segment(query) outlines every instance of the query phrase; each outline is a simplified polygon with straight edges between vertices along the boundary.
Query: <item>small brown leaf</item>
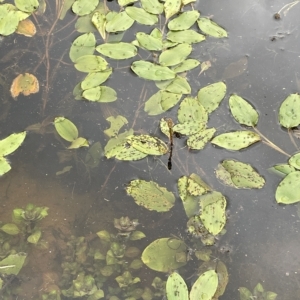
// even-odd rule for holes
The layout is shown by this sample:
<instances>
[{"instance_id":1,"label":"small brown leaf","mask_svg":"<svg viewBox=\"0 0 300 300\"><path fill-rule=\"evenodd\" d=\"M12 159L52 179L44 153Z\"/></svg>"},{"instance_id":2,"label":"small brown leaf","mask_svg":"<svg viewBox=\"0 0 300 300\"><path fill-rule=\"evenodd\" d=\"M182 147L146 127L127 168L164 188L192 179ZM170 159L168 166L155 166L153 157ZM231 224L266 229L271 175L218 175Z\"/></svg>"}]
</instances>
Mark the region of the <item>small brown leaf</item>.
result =
<instances>
[{"instance_id":1,"label":"small brown leaf","mask_svg":"<svg viewBox=\"0 0 300 300\"><path fill-rule=\"evenodd\" d=\"M26 96L31 95L29 94L37 93L39 90L39 83L37 79L34 75L27 73L23 74L21 74L16 77L12 83L10 91L13 98L16 98L21 93L22 93Z\"/></svg>"}]
</instances>

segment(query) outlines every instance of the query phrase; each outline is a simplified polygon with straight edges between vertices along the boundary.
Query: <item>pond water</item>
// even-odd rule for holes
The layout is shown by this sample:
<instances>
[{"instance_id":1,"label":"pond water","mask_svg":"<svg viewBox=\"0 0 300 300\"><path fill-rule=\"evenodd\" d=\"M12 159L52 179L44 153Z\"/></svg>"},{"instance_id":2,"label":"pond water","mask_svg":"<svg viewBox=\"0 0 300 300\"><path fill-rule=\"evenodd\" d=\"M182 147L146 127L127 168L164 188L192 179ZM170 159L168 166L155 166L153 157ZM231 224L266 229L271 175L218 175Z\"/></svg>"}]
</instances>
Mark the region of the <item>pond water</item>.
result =
<instances>
[{"instance_id":1,"label":"pond water","mask_svg":"<svg viewBox=\"0 0 300 300\"><path fill-rule=\"evenodd\" d=\"M42 235L36 245L27 243L28 228L12 238L1 237L1 260L5 257L4 241L9 240L10 247L27 253L25 264L17 276L2 275L3 285L0 295L4 299L58 299L59 290L69 290L79 274L93 275L106 296L117 294L120 300L127 297L117 290L119 286L115 278L127 270L126 264L139 257L148 244L160 238L176 236L184 240L188 247L211 250L210 261L221 261L227 266L229 281L220 299L240 299L239 288L244 287L252 291L259 282L268 291L276 293L278 299L291 300L300 298L300 275L299 238L300 222L297 204L283 205L276 202L275 191L282 178L267 170L274 165L287 162L288 157L261 142L239 151L229 151L208 143L202 151L188 150L185 138L174 138L172 169L168 170L168 155L150 156L138 161L122 161L102 155L92 168L86 160L88 147L67 150L69 143L58 135L53 124L54 118L62 116L70 120L77 126L80 136L86 138L91 146L99 141L103 150L110 138L103 132L110 127L107 117L121 115L129 121L124 130L133 129L135 134L148 134L159 138L168 144L168 139L158 128L162 117L177 119L178 104L161 115L149 116L144 110L144 104L158 89L153 82L136 76L129 68L133 61L149 58L150 51L138 49L139 56L125 60L106 59L113 69L113 73L104 84L117 91L117 100L110 103L100 103L74 99L73 89L87 74L76 70L68 54L72 43L81 33L74 28L77 18L69 9L62 21L59 16L63 2L59 0L47 3L45 13L40 15L33 14L30 18L36 26L37 32L32 38L14 33L0 38L0 82L1 100L0 105L1 139L15 132L28 131L24 143L9 159L12 169L0 178L0 219L3 224L11 223L12 211L31 203L38 207L48 207L48 215L36 224ZM280 105L287 96L300 91L299 32L298 20L300 4L284 7L287 3L279 0L227 1L214 0L205 2L196 1L193 5L194 9L211 18L228 32L228 37L219 39L207 37L206 41L193 45L192 58L210 62L211 67L199 75L200 67L187 72L187 78L194 98L200 88L222 80L227 86L226 96L217 109L209 117L209 127L216 127L216 134L246 129L235 121L229 110L228 98L234 93L249 101L259 113L258 131L291 156L298 151L300 143L295 137L293 142L288 132L278 123L278 112ZM223 194L227 201L226 233L218 237L213 246L204 246L198 239L196 243L187 232L187 217L177 191L177 181L182 176L188 176L194 172L214 190ZM114 226L114 218L127 217L139 220L136 229L147 235L143 239L125 242L127 246L139 250L137 256L129 253L123 264L119 263L110 276L103 276L105 260L96 250L107 251L96 234L103 230L115 235L119 232ZM233 159L251 164L267 181L262 189L237 189L224 185L216 178L215 171L219 163L225 159ZM168 212L155 212L138 205L126 192L129 182L136 179L155 182L174 194L176 199L173 207ZM131 276L141 278L136 288L152 290L152 299L164 299L164 288L155 290L151 284L156 275L166 282L169 273L155 272L143 264L140 268L130 268ZM25 73L35 74L40 84L40 92L26 96L21 95L14 99L10 93L10 86L15 76ZM190 288L197 279L202 261L194 257L178 270ZM156 27L135 24L125 33L122 41L132 42L137 31L149 33ZM76 295L70 290L61 299L88 299L88 292ZM114 1L105 3L111 10L120 11L119 5ZM94 31L98 45L104 43L99 33ZM56 175L66 167L72 167L68 172ZM280 10L280 20L273 17Z\"/></svg>"}]
</instances>

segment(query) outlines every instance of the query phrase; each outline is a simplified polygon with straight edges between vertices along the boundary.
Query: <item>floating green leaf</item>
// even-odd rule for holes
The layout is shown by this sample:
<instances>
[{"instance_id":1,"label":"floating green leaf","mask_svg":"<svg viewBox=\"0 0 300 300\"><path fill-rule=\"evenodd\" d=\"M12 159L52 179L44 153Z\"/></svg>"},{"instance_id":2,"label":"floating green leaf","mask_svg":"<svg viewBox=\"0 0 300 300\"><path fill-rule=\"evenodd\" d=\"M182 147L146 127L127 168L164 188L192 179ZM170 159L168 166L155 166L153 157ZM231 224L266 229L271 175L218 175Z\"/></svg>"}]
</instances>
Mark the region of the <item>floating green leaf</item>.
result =
<instances>
[{"instance_id":1,"label":"floating green leaf","mask_svg":"<svg viewBox=\"0 0 300 300\"><path fill-rule=\"evenodd\" d=\"M182 95L178 94L172 93L165 91L159 91L153 95L147 100L145 104L144 111L148 113L148 115L157 115L162 113L176 105L179 101Z\"/></svg>"},{"instance_id":2,"label":"floating green leaf","mask_svg":"<svg viewBox=\"0 0 300 300\"><path fill-rule=\"evenodd\" d=\"M174 71L173 71L167 67L156 65L150 62L144 61L135 61L132 65L131 67L132 71L138 75L138 76L143 78L145 79L154 80L158 81L171 79L175 78L176 75Z\"/></svg>"},{"instance_id":3,"label":"floating green leaf","mask_svg":"<svg viewBox=\"0 0 300 300\"><path fill-rule=\"evenodd\" d=\"M18 133L14 133L5 138L1 140L0 141L0 157L6 156L12 153L20 147L24 140L26 136L26 131Z\"/></svg>"},{"instance_id":4,"label":"floating green leaf","mask_svg":"<svg viewBox=\"0 0 300 300\"><path fill-rule=\"evenodd\" d=\"M205 299L209 300L213 299L213 297L217 289L218 285L218 277L217 273L213 270L209 270L201 275L196 281L193 285L190 294L190 300L194 300Z\"/></svg>"},{"instance_id":5,"label":"floating green leaf","mask_svg":"<svg viewBox=\"0 0 300 300\"><path fill-rule=\"evenodd\" d=\"M173 273L169 275L168 280L167 278L166 289L167 299L170 300L189 300L188 289L186 284L182 277L176 272L173 272Z\"/></svg>"},{"instance_id":6,"label":"floating green leaf","mask_svg":"<svg viewBox=\"0 0 300 300\"><path fill-rule=\"evenodd\" d=\"M193 59L188 59L184 61L177 66L173 68L173 70L175 73L179 73L188 71L197 67L201 63L197 60Z\"/></svg>"},{"instance_id":7,"label":"floating green leaf","mask_svg":"<svg viewBox=\"0 0 300 300\"><path fill-rule=\"evenodd\" d=\"M165 88L165 90L171 93L180 94L190 94L191 92L191 88L186 78L180 76L176 76Z\"/></svg>"},{"instance_id":8,"label":"floating green leaf","mask_svg":"<svg viewBox=\"0 0 300 300\"><path fill-rule=\"evenodd\" d=\"M127 59L133 57L137 54L137 50L135 46L130 43L118 42L120 43L108 43L97 46L96 49L101 54L114 59Z\"/></svg>"},{"instance_id":9,"label":"floating green leaf","mask_svg":"<svg viewBox=\"0 0 300 300\"><path fill-rule=\"evenodd\" d=\"M119 130L126 124L128 123L127 119L124 117L120 115L119 115L116 117L111 116L106 119L106 120L111 123L111 125L109 129L104 130L104 133L110 137L114 137L118 135Z\"/></svg>"},{"instance_id":10,"label":"floating green leaf","mask_svg":"<svg viewBox=\"0 0 300 300\"><path fill-rule=\"evenodd\" d=\"M182 0L182 5L186 5L193 2L196 2L196 0Z\"/></svg>"},{"instance_id":11,"label":"floating green leaf","mask_svg":"<svg viewBox=\"0 0 300 300\"><path fill-rule=\"evenodd\" d=\"M181 5L181 1L167 0L166 0L164 4L164 8L166 19L168 19L180 11Z\"/></svg>"},{"instance_id":12,"label":"floating green leaf","mask_svg":"<svg viewBox=\"0 0 300 300\"><path fill-rule=\"evenodd\" d=\"M16 7L20 10L24 12L31 13L38 9L39 3L39 1L37 0L14 0Z\"/></svg>"},{"instance_id":13,"label":"floating green leaf","mask_svg":"<svg viewBox=\"0 0 300 300\"><path fill-rule=\"evenodd\" d=\"M239 150L247 147L254 143L260 141L260 136L257 134L251 131L243 130L245 131L238 131L227 133L221 134L215 137L211 142L212 143L220 147L230 150Z\"/></svg>"},{"instance_id":14,"label":"floating green leaf","mask_svg":"<svg viewBox=\"0 0 300 300\"><path fill-rule=\"evenodd\" d=\"M75 63L78 58L85 55L91 55L93 54L95 49L96 41L95 37L93 33L87 33L82 35L75 39L71 46L69 54L71 60Z\"/></svg>"},{"instance_id":15,"label":"floating green leaf","mask_svg":"<svg viewBox=\"0 0 300 300\"><path fill-rule=\"evenodd\" d=\"M78 130L74 123L73 123L69 120L67 118L61 117L56 117L54 120L54 125L57 132L61 137L67 141L71 142L77 139L78 137Z\"/></svg>"},{"instance_id":16,"label":"floating green leaf","mask_svg":"<svg viewBox=\"0 0 300 300\"><path fill-rule=\"evenodd\" d=\"M95 26L92 22L91 19L91 15L87 15L79 17L78 18L75 24L75 28L78 32L83 33L95 32L96 31L96 27Z\"/></svg>"},{"instance_id":17,"label":"floating green leaf","mask_svg":"<svg viewBox=\"0 0 300 300\"><path fill-rule=\"evenodd\" d=\"M163 8L164 8L162 3L161 3L157 0L141 0L141 4L143 9L147 12L153 14L161 14L163 12Z\"/></svg>"},{"instance_id":18,"label":"floating green leaf","mask_svg":"<svg viewBox=\"0 0 300 300\"><path fill-rule=\"evenodd\" d=\"M17 226L16 224L12 223L8 223L4 225L0 228L0 229L4 232L10 235L15 235L19 234L20 230Z\"/></svg>"},{"instance_id":19,"label":"floating green leaf","mask_svg":"<svg viewBox=\"0 0 300 300\"><path fill-rule=\"evenodd\" d=\"M218 38L220 38L227 37L227 33L224 29L214 22L207 18L200 18L197 22L199 27L201 31L208 35Z\"/></svg>"},{"instance_id":20,"label":"floating green leaf","mask_svg":"<svg viewBox=\"0 0 300 300\"><path fill-rule=\"evenodd\" d=\"M98 101L100 99L101 93L101 87L99 86L95 87L92 88L88 89L87 89L83 91L82 96L83 97L88 100L93 101Z\"/></svg>"},{"instance_id":21,"label":"floating green leaf","mask_svg":"<svg viewBox=\"0 0 300 300\"><path fill-rule=\"evenodd\" d=\"M101 95L97 102L107 103L115 101L117 98L117 94L115 90L109 87L105 86L101 86Z\"/></svg>"},{"instance_id":22,"label":"floating green leaf","mask_svg":"<svg viewBox=\"0 0 300 300\"><path fill-rule=\"evenodd\" d=\"M84 90L90 89L98 86L106 81L112 73L112 69L110 68L100 72L95 72L89 73L81 83L81 89Z\"/></svg>"},{"instance_id":23,"label":"floating green leaf","mask_svg":"<svg viewBox=\"0 0 300 300\"><path fill-rule=\"evenodd\" d=\"M295 154L290 157L289 161L288 161L290 166L294 167L294 168L299 170L300 168L300 152L299 152Z\"/></svg>"},{"instance_id":24,"label":"floating green leaf","mask_svg":"<svg viewBox=\"0 0 300 300\"><path fill-rule=\"evenodd\" d=\"M221 165L225 170L225 171L229 173L231 180L233 184L236 188L256 188L260 189L264 186L265 182L264 178L257 173L253 168L251 165L234 160L224 160L221 164ZM222 178L218 179L222 180ZM217 174L218 176L218 171Z\"/></svg>"},{"instance_id":25,"label":"floating green leaf","mask_svg":"<svg viewBox=\"0 0 300 300\"><path fill-rule=\"evenodd\" d=\"M73 141L72 141L71 145L67 148L70 149L77 149L81 147L89 147L89 143L88 142L85 138L81 137L79 137Z\"/></svg>"},{"instance_id":26,"label":"floating green leaf","mask_svg":"<svg viewBox=\"0 0 300 300\"><path fill-rule=\"evenodd\" d=\"M159 212L163 212L168 211L172 208L175 202L175 196L165 188L160 186L156 183L152 181L148 182L143 180L132 180L126 189L128 195L132 196L137 204L144 207L149 210L154 210Z\"/></svg>"},{"instance_id":27,"label":"floating green leaf","mask_svg":"<svg viewBox=\"0 0 300 300\"><path fill-rule=\"evenodd\" d=\"M106 31L109 32L115 32L124 31L128 29L133 25L134 21L125 11L122 11L122 12L115 14L112 18L112 19L107 21L106 26Z\"/></svg>"},{"instance_id":28,"label":"floating green leaf","mask_svg":"<svg viewBox=\"0 0 300 300\"><path fill-rule=\"evenodd\" d=\"M191 30L184 30L182 31L169 31L167 35L167 39L170 41L180 43L186 43L188 44L197 43L201 42L205 40L205 36L196 32L197 31Z\"/></svg>"},{"instance_id":29,"label":"floating green leaf","mask_svg":"<svg viewBox=\"0 0 300 300\"><path fill-rule=\"evenodd\" d=\"M213 191L213 192L200 196L200 205L201 209L200 214L200 218L205 227L211 234L216 235L220 233L224 227L226 222L226 218L225 214L226 208L226 199L221 193Z\"/></svg>"},{"instance_id":30,"label":"floating green leaf","mask_svg":"<svg viewBox=\"0 0 300 300\"><path fill-rule=\"evenodd\" d=\"M285 176L284 178L279 184L276 190L275 196L276 200L278 203L289 204L295 203L300 201L300 171L294 171Z\"/></svg>"},{"instance_id":31,"label":"floating green leaf","mask_svg":"<svg viewBox=\"0 0 300 300\"><path fill-rule=\"evenodd\" d=\"M198 132L192 135L190 135L187 141L187 144L190 149L196 150L200 150L204 148L207 143L211 140L216 130L215 128L209 128Z\"/></svg>"},{"instance_id":32,"label":"floating green leaf","mask_svg":"<svg viewBox=\"0 0 300 300\"><path fill-rule=\"evenodd\" d=\"M296 169L290 165L288 164L278 164L276 165L269 169L269 170L274 172L275 173L279 175L284 176L294 171L296 171Z\"/></svg>"},{"instance_id":33,"label":"floating green leaf","mask_svg":"<svg viewBox=\"0 0 300 300\"><path fill-rule=\"evenodd\" d=\"M126 161L132 161L139 160L145 158L148 154L142 152L136 149L132 146L127 143L126 143L121 146L123 146L121 150L116 154L115 158L119 160Z\"/></svg>"},{"instance_id":34,"label":"floating green leaf","mask_svg":"<svg viewBox=\"0 0 300 300\"><path fill-rule=\"evenodd\" d=\"M118 0L118 4L121 6L125 6L132 3L136 2L138 0Z\"/></svg>"},{"instance_id":35,"label":"floating green leaf","mask_svg":"<svg viewBox=\"0 0 300 300\"><path fill-rule=\"evenodd\" d=\"M212 84L200 89L197 96L200 103L201 103L208 113L210 113L216 109L219 105L222 100L225 96L226 92L226 85L222 82L218 82L213 84Z\"/></svg>"},{"instance_id":36,"label":"floating green leaf","mask_svg":"<svg viewBox=\"0 0 300 300\"><path fill-rule=\"evenodd\" d=\"M0 273L3 274L9 275L13 274L14 275L18 275L19 272L23 266L27 255L26 253L19 252L21 253L13 254L12 254L8 256L4 259L0 261Z\"/></svg>"},{"instance_id":37,"label":"floating green leaf","mask_svg":"<svg viewBox=\"0 0 300 300\"><path fill-rule=\"evenodd\" d=\"M176 262L176 254L182 252L186 251L186 246L184 242L178 239L172 238L162 238L156 240L147 246L143 252L141 257L143 262L151 269L156 271L168 273L171 270L177 269L186 264L186 262Z\"/></svg>"},{"instance_id":38,"label":"floating green leaf","mask_svg":"<svg viewBox=\"0 0 300 300\"><path fill-rule=\"evenodd\" d=\"M168 50L163 51L159 57L159 61L160 65L165 66L173 66L178 64L184 61L192 51L192 48L190 44L186 44L184 43L176 46Z\"/></svg>"},{"instance_id":39,"label":"floating green leaf","mask_svg":"<svg viewBox=\"0 0 300 300\"><path fill-rule=\"evenodd\" d=\"M157 23L158 21L158 17L155 15L151 14L147 12L142 8L131 6L132 7L127 7L125 10L129 17L130 17L137 22L144 25L153 25Z\"/></svg>"},{"instance_id":40,"label":"floating green leaf","mask_svg":"<svg viewBox=\"0 0 300 300\"><path fill-rule=\"evenodd\" d=\"M97 6L99 2L99 0L75 0L74 4L72 5L72 9L74 13L80 16L83 16L91 13Z\"/></svg>"},{"instance_id":41,"label":"floating green leaf","mask_svg":"<svg viewBox=\"0 0 300 300\"><path fill-rule=\"evenodd\" d=\"M0 176L4 175L6 173L11 170L11 167L8 161L5 157L0 156Z\"/></svg>"},{"instance_id":42,"label":"floating green leaf","mask_svg":"<svg viewBox=\"0 0 300 300\"><path fill-rule=\"evenodd\" d=\"M90 147L86 155L85 160L85 165L89 167L90 168L94 168L98 166L100 162L101 156L103 155L103 151L100 142L96 142Z\"/></svg>"},{"instance_id":43,"label":"floating green leaf","mask_svg":"<svg viewBox=\"0 0 300 300\"><path fill-rule=\"evenodd\" d=\"M5 3L7 4L4 4L0 5L0 34L4 36L7 36L15 32L18 26L20 19L19 14L16 13L16 7L11 4ZM24 13L23 14L27 16L28 18L28 14Z\"/></svg>"},{"instance_id":44,"label":"floating green leaf","mask_svg":"<svg viewBox=\"0 0 300 300\"><path fill-rule=\"evenodd\" d=\"M104 41L106 38L106 33L105 29L106 23L106 19L105 14L98 11L96 11L93 15L91 20L94 25L100 34Z\"/></svg>"},{"instance_id":45,"label":"floating green leaf","mask_svg":"<svg viewBox=\"0 0 300 300\"><path fill-rule=\"evenodd\" d=\"M229 99L229 104L231 112L236 121L241 124L253 127L257 125L258 119L258 114L251 104L250 104L245 100L239 96L237 95L232 95Z\"/></svg>"},{"instance_id":46,"label":"floating green leaf","mask_svg":"<svg viewBox=\"0 0 300 300\"><path fill-rule=\"evenodd\" d=\"M162 50L162 39L157 38L142 32L138 32L136 35L136 37L140 46L150 51L158 51Z\"/></svg>"},{"instance_id":47,"label":"floating green leaf","mask_svg":"<svg viewBox=\"0 0 300 300\"><path fill-rule=\"evenodd\" d=\"M126 138L127 143L137 150L140 151L149 155L162 155L167 153L168 152L168 148L166 144L161 140L155 137L154 137L147 135L131 135Z\"/></svg>"},{"instance_id":48,"label":"floating green leaf","mask_svg":"<svg viewBox=\"0 0 300 300\"><path fill-rule=\"evenodd\" d=\"M99 56L93 55L85 55L78 58L75 63L75 67L78 71L90 73L93 72L98 72L107 69L108 64L106 61L106 60Z\"/></svg>"},{"instance_id":49,"label":"floating green leaf","mask_svg":"<svg viewBox=\"0 0 300 300\"><path fill-rule=\"evenodd\" d=\"M280 124L284 127L286 128L290 128L298 126L300 123L300 95L298 94L291 94L284 100L279 109L279 116L278 114Z\"/></svg>"},{"instance_id":50,"label":"floating green leaf","mask_svg":"<svg viewBox=\"0 0 300 300\"><path fill-rule=\"evenodd\" d=\"M199 18L200 14L198 11L194 10L190 11L187 11L180 14L180 15L169 22L168 25L169 30L171 30L176 31L189 29L196 21Z\"/></svg>"}]
</instances>

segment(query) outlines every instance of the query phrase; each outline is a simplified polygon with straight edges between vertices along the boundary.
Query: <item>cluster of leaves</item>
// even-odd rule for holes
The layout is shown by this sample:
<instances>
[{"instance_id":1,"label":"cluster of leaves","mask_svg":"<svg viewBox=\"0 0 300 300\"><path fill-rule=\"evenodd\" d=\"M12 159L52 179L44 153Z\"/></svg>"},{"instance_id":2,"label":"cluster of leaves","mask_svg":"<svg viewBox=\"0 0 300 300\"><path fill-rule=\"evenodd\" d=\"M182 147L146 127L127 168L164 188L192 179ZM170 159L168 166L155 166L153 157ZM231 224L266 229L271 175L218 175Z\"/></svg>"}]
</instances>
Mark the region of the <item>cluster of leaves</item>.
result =
<instances>
[{"instance_id":1,"label":"cluster of leaves","mask_svg":"<svg viewBox=\"0 0 300 300\"><path fill-rule=\"evenodd\" d=\"M240 287L239 290L240 296L240 300L249 300L253 299L264 300L274 300L277 298L277 294L273 292L269 291L264 291L264 290L263 286L259 283L258 283L253 290L252 294L248 289L244 287Z\"/></svg>"}]
</instances>

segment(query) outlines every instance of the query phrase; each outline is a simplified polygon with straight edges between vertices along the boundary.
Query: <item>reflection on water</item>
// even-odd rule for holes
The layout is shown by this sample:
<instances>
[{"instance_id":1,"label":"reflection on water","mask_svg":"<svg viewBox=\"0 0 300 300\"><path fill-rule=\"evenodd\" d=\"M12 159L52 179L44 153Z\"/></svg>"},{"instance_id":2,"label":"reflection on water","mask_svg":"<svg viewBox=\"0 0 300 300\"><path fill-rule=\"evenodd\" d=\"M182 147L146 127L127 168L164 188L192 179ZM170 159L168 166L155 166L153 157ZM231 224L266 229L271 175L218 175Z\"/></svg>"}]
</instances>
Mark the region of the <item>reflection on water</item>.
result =
<instances>
[{"instance_id":1,"label":"reflection on water","mask_svg":"<svg viewBox=\"0 0 300 300\"><path fill-rule=\"evenodd\" d=\"M286 206L275 203L274 192L280 179L266 170L277 163L286 163L286 157L261 143L239 152L222 151L209 144L202 151L187 151L184 139L173 139L172 171L167 170L168 156L152 157L137 162L122 162L101 157L97 166L91 167L86 162L87 149L66 150L66 146L56 134L52 122L55 116L65 116L77 124L79 132L92 143L100 142L103 148L109 138L102 132L109 127L106 117L121 115L129 120L126 130L133 127L135 132L155 135L167 143L168 139L158 130L160 117L176 118L177 108L159 117L149 117L143 110L145 101L158 89L151 83L134 76L128 68L133 60L117 62L109 60L114 69L113 75L106 83L118 92L118 100L113 103L96 103L75 101L72 92L75 85L84 78L76 71L68 57L69 45L79 34L74 29L75 17L69 12L64 20L58 20L55 5L48 5L45 16L35 16L38 32L34 38L27 38L14 34L0 40L1 57L0 90L2 96L0 106L1 138L29 127L28 136L20 149L11 158L12 170L1 178L0 217L3 224L11 222L12 210L18 207L24 208L28 203L49 207L48 216L39 223L42 233L43 247L31 246L26 263L17 279L8 282L8 286L19 285L19 299L37 299L45 292L57 290L63 278L72 282L80 272L91 272L98 263L100 272L113 275L99 287L109 294L108 286L118 287L115 277L122 275L121 281L125 279L124 271L127 267L119 264L118 269L105 268L103 254L110 247L116 247L120 257L123 250L111 241L104 247L96 233L104 230L116 236L118 231L114 226L114 218L128 217L139 221L137 229L145 234L146 238L129 242L125 247L134 247L141 252L148 244L157 239L174 235L183 239L192 248L203 247L199 241L193 243L186 232L187 219L178 196L172 210L165 213L151 212L135 204L132 198L127 196L125 190L128 183L134 179L152 180L176 194L177 179L181 176L196 173L215 190L221 191L228 201L229 214L226 226L227 231L212 247L211 259L220 260L226 264L229 274L229 282L221 299L239 299L238 288L242 286L252 291L259 281L266 290L275 292L279 295L277 299L291 300L299 298L299 219L294 205ZM287 3L277 0L271 3L267 1L237 1L197 3L193 6L204 16L211 16L229 32L229 38L220 40L208 37L206 42L193 45L192 57L204 62L209 61L212 65L198 77L199 70L190 71L187 76L194 95L202 87L220 80L225 80L227 87L227 97L220 107L210 118L209 123L218 129L219 133L234 130L239 127L229 114L227 98L234 92L249 100L260 113L258 129L274 143L290 154L298 151L291 142L289 136L277 123L278 106L288 94L299 92L299 32L297 26L299 5L293 7L278 19L273 16ZM251 163L266 180L266 186L261 190L237 190L221 185L215 177L214 172L219 162L226 158ZM19 73L33 72L40 80L41 92L29 97L20 96L14 100L9 92L11 82ZM133 278L140 278L142 287L148 287L155 291L158 299L162 299L164 287L159 280L155 289L151 284L157 275L163 282L168 277L163 273L156 273L145 267L131 269ZM200 262L195 257L179 270L190 288L197 277ZM125 33L124 40L131 41L139 27ZM59 175L54 175L68 166L72 167L69 172ZM132 262L136 257L130 252L126 259ZM148 52L141 50L140 54L144 59L148 56Z\"/></svg>"}]
</instances>

